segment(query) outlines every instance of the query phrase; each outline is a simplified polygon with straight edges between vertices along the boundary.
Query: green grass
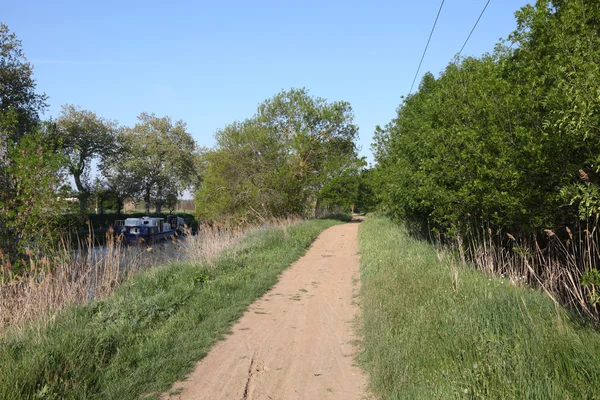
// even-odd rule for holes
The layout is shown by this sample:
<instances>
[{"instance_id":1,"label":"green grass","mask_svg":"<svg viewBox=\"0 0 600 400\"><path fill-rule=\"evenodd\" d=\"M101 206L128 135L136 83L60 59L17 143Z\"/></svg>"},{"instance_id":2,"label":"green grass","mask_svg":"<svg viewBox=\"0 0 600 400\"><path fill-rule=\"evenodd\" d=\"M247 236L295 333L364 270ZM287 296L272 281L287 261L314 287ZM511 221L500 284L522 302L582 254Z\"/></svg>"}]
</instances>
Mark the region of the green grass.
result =
<instances>
[{"instance_id":1,"label":"green grass","mask_svg":"<svg viewBox=\"0 0 600 400\"><path fill-rule=\"evenodd\" d=\"M362 223L359 232L361 263L362 348L360 362L369 374L370 388L379 399L436 399L459 398L506 399L600 399L600 334L552 302L548 297L536 290L514 286L499 278L492 278L470 269L454 269L448 261L440 261L430 244L410 238L404 229L383 218L371 218Z\"/></svg>"},{"instance_id":2,"label":"green grass","mask_svg":"<svg viewBox=\"0 0 600 400\"><path fill-rule=\"evenodd\" d=\"M263 294L275 283L280 272L301 256L322 230L337 223L330 220L314 220L282 229L276 228L248 237L235 249L228 250L210 265L177 264L154 268L131 279L120 287L107 299L72 308L60 314L54 323L38 331L35 327L6 334L0 341L0 399L134 399L140 397L153 397L168 390L173 382L182 378L194 367L194 361L201 359L215 342L220 339L253 301Z\"/></svg>"}]
</instances>

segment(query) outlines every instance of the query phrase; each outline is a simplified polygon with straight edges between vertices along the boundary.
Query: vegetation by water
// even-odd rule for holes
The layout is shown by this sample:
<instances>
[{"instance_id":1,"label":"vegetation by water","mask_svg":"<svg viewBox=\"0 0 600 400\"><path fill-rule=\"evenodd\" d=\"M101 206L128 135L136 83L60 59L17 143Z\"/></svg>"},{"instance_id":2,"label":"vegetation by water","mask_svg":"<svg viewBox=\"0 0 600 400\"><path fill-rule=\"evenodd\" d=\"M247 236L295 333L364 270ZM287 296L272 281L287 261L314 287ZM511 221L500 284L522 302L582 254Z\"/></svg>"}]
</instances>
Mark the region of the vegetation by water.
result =
<instances>
[{"instance_id":1,"label":"vegetation by water","mask_svg":"<svg viewBox=\"0 0 600 400\"><path fill-rule=\"evenodd\" d=\"M327 213L354 207L359 197L359 178L365 163L357 154L358 127L354 123L351 105L344 101L331 102L310 95L305 88L283 91L259 105L256 116L241 123L232 123L215 133L217 145L211 150L198 146L186 128L185 122L144 112L139 115L135 126L125 126L75 105L65 104L56 120L44 121L39 117L47 108L48 95L37 93L32 64L28 62L17 36L0 22L0 72L4 90L0 94L0 273L17 276L29 270L31 253L52 253L65 230L76 230L92 207L106 221L105 209L110 207L120 215L126 199L144 204L146 216L153 206L158 216L166 209L174 210L178 199L187 191L196 193L196 220L203 222L216 221L230 225L263 222L275 218L323 216Z\"/></svg>"},{"instance_id":2,"label":"vegetation by water","mask_svg":"<svg viewBox=\"0 0 600 400\"><path fill-rule=\"evenodd\" d=\"M7 331L0 341L0 399L59 398L135 399L141 396L156 397L191 370L195 361L203 357L215 341L223 337L231 325L253 301L264 293L276 282L279 273L301 256L322 230L339 222L331 220L316 220L256 231L214 259L196 263L178 263L157 267L133 277L106 299L70 308L56 316L55 321L43 327L33 323L29 328Z\"/></svg>"},{"instance_id":3,"label":"vegetation by water","mask_svg":"<svg viewBox=\"0 0 600 400\"><path fill-rule=\"evenodd\" d=\"M361 288L360 303L362 307L361 328L363 333L361 363L369 375L370 387L379 399L474 399L571 399L596 398L600 392L600 334L538 291L514 284L506 279L488 276L474 270L458 266L459 260L454 255L438 251L428 242L411 238L404 227L383 218L369 218L360 225L359 240L361 259Z\"/></svg>"},{"instance_id":4,"label":"vegetation by water","mask_svg":"<svg viewBox=\"0 0 600 400\"><path fill-rule=\"evenodd\" d=\"M600 37L598 33L599 1L559 1L539 0L516 12L517 28L491 52L480 57L458 58L452 61L438 77L428 74L423 77L418 92L406 97L398 109L396 118L376 132L373 150L378 165L374 171L379 181L377 193L383 209L398 220L403 220L432 236L441 235L441 240L473 245L462 252L476 261L476 255L491 239L495 247L511 253L540 255L527 259L527 281L551 287L553 278L564 279L551 294L564 303L580 306L593 317L599 319L597 291L600 286L598 243L598 221L600 213L600 167L598 156L600 147L598 93L600 78ZM492 265L481 265L482 269L493 269L499 274L506 273L501 258L486 258ZM583 302L568 293L578 285L587 299ZM524 264L518 256L517 269ZM550 257L557 263L543 262Z\"/></svg>"}]
</instances>

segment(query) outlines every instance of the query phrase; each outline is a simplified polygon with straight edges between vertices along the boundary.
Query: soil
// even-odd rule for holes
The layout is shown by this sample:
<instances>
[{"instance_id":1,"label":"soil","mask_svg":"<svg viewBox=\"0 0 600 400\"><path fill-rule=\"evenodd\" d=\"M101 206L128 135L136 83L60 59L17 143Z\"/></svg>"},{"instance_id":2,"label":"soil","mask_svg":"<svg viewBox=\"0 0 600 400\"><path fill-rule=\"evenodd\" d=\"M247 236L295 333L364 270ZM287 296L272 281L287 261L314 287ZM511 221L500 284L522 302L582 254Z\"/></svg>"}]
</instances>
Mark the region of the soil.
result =
<instances>
[{"instance_id":1,"label":"soil","mask_svg":"<svg viewBox=\"0 0 600 400\"><path fill-rule=\"evenodd\" d=\"M363 371L353 363L355 353L353 323L359 308L355 302L359 287L359 261L357 240L358 222L331 227L321 234L304 256L282 274L278 283L266 294L252 305L232 328L232 333L216 344L205 358L198 362L194 370L185 381L176 383L164 399L224 399L249 400L340 399L364 399L366 381Z\"/></svg>"}]
</instances>

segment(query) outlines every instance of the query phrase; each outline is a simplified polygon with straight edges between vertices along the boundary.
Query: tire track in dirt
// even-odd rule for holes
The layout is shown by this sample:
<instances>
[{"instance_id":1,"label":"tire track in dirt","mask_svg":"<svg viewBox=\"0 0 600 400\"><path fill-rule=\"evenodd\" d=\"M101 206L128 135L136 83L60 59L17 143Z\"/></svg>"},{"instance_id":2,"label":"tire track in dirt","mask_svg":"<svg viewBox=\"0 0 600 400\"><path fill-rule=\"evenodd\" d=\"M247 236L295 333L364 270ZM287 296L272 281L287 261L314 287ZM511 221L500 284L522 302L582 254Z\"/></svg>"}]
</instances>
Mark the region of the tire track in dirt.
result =
<instances>
[{"instance_id":1,"label":"tire track in dirt","mask_svg":"<svg viewBox=\"0 0 600 400\"><path fill-rule=\"evenodd\" d=\"M355 345L352 324L358 309L352 298L358 293L359 263L357 238L358 222L331 227L320 235L305 255L282 274L278 283L260 299L253 303L242 317L232 328L232 333L214 346L206 357L198 362L194 371L183 381L175 384L169 394L164 394L163 399L178 400L192 399L229 400L361 399L365 397L366 379L362 370L354 364Z\"/></svg>"}]
</instances>

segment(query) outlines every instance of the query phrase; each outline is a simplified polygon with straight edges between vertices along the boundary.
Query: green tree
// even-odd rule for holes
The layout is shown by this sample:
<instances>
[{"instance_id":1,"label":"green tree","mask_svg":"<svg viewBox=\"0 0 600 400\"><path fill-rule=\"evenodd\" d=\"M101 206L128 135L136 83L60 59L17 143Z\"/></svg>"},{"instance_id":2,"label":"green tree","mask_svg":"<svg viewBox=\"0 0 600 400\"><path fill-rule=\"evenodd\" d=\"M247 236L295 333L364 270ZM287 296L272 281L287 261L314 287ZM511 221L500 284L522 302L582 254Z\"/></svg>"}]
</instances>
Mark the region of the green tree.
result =
<instances>
[{"instance_id":1,"label":"green tree","mask_svg":"<svg viewBox=\"0 0 600 400\"><path fill-rule=\"evenodd\" d=\"M211 219L223 219L229 217L245 220L262 220L272 217L291 215L314 215L319 208L319 193L328 181L358 163L354 141L357 136L357 127L352 124L352 110L347 102L328 103L323 99L310 97L305 89L292 89L280 93L262 103L254 117L242 122L233 123L216 133L216 148L205 156L206 171L201 187L196 193L196 211L198 218Z\"/></svg>"},{"instance_id":2,"label":"green tree","mask_svg":"<svg viewBox=\"0 0 600 400\"><path fill-rule=\"evenodd\" d=\"M403 100L394 120L376 132L374 149L377 163L375 174L383 185L379 185L383 208L400 218L408 218L444 231L459 229L474 220L487 222L493 227L514 232L533 232L563 224L576 222L578 215L588 218L598 215L599 147L600 114L597 105L597 83L600 79L600 40L597 34L597 23L600 19L600 5L592 1L556 1L538 0L535 6L526 6L517 13L517 29L509 38L513 45L499 44L493 53L477 58L456 59L436 78L429 74L424 76L418 92Z\"/></svg>"},{"instance_id":3,"label":"green tree","mask_svg":"<svg viewBox=\"0 0 600 400\"><path fill-rule=\"evenodd\" d=\"M198 218L205 219L221 220L231 216L238 219L265 219L274 215L285 215L288 204L289 194L286 189L291 181L285 179L287 164L285 148L271 130L267 129L255 120L247 120L243 122L231 124L216 133L216 149L205 154L206 171L201 187L196 193L196 211Z\"/></svg>"},{"instance_id":4,"label":"green tree","mask_svg":"<svg viewBox=\"0 0 600 400\"><path fill-rule=\"evenodd\" d=\"M36 83L33 77L33 67L27 60L22 49L21 41L17 39L15 33L11 33L7 26L1 23L0 25L0 130L4 132L4 140L1 144L5 146L7 138L14 142L18 142L19 138L25 134L33 131L39 122L39 113L45 111L46 105L47 95L35 93Z\"/></svg>"},{"instance_id":5,"label":"green tree","mask_svg":"<svg viewBox=\"0 0 600 400\"><path fill-rule=\"evenodd\" d=\"M134 198L139 195L141 191L140 180L133 172L126 169L126 162L123 161L123 156L119 155L106 163L102 171L104 178L104 184L108 192L108 196L114 203L117 209L117 215L120 217L125 201L130 198Z\"/></svg>"},{"instance_id":6,"label":"green tree","mask_svg":"<svg viewBox=\"0 0 600 400\"><path fill-rule=\"evenodd\" d=\"M45 110L46 95L34 93L36 85L33 76L33 68L25 57L19 40L4 24L0 24L0 266L3 272L18 273L26 263L29 254L40 250L51 242L60 218L60 213L65 205L56 193L62 180L59 172L63 161L55 151L58 145L52 123L40 123L39 114Z\"/></svg>"},{"instance_id":7,"label":"green tree","mask_svg":"<svg viewBox=\"0 0 600 400\"><path fill-rule=\"evenodd\" d=\"M161 118L152 114L142 113L138 118L138 122L133 128L124 128L120 135L120 141L123 145L122 154L124 159L123 168L133 174L139 182L141 189L141 196L146 205L146 213L150 213L150 205L154 204L156 208L156 213L160 214L168 197L174 194L179 195L193 184L196 178L197 155L195 142L190 134L186 132L186 124L182 121L172 122L171 118L167 116Z\"/></svg>"},{"instance_id":8,"label":"green tree","mask_svg":"<svg viewBox=\"0 0 600 400\"><path fill-rule=\"evenodd\" d=\"M19 273L24 266L24 262L29 254L38 252L49 246L58 233L57 228L61 213L68 210L69 205L58 196L57 192L62 180L60 173L64 160L55 151L55 146L50 135L39 129L24 136L4 154L0 162L4 181L6 185L0 192L0 266L4 268L4 274L9 270L13 273Z\"/></svg>"},{"instance_id":9,"label":"green tree","mask_svg":"<svg viewBox=\"0 0 600 400\"><path fill-rule=\"evenodd\" d=\"M99 117L94 113L72 105L63 105L61 114L57 120L57 130L62 141L62 148L67 160L67 169L73 178L77 189L80 202L81 210L85 210L93 188L93 183L90 178L90 173L92 161L97 158L102 164L106 158L116 150L115 144L116 140L116 122Z\"/></svg>"},{"instance_id":10,"label":"green tree","mask_svg":"<svg viewBox=\"0 0 600 400\"><path fill-rule=\"evenodd\" d=\"M327 102L324 98L309 96L307 89L292 89L279 93L259 106L256 118L259 122L276 133L279 139L284 145L289 155L288 164L291 174L301 188L300 203L308 209L313 208L309 214L316 215L319 211L318 193L326 183L347 168L354 167L357 161L357 150L355 142L358 138L358 127L353 124L353 112L349 103L344 101ZM311 202L312 207L308 207Z\"/></svg>"}]
</instances>

